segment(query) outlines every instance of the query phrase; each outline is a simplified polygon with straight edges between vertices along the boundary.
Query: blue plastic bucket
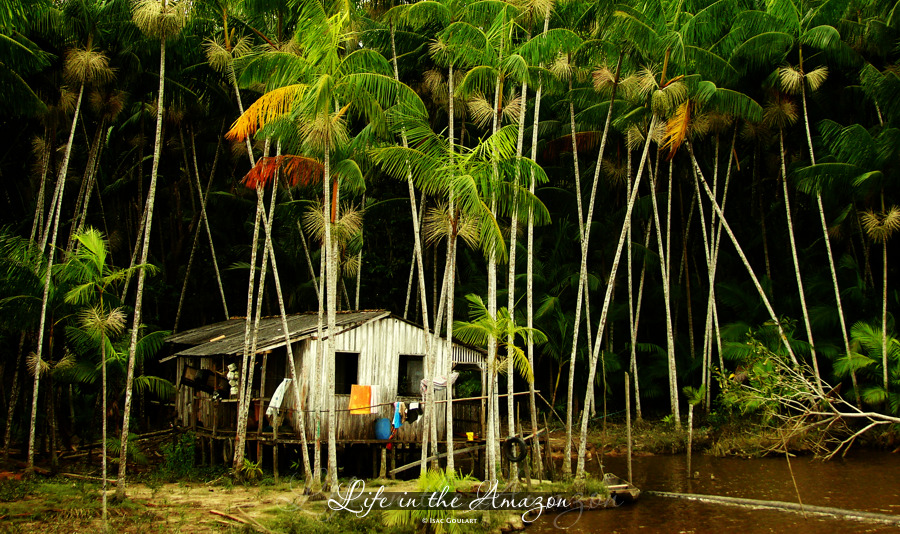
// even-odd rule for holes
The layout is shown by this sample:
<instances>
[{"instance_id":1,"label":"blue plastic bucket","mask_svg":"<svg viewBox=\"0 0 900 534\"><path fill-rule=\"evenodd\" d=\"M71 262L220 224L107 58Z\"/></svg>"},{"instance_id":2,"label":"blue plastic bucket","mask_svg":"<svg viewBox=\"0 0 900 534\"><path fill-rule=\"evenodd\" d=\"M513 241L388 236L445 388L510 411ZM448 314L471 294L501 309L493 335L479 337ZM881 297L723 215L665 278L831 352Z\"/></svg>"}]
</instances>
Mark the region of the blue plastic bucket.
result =
<instances>
[{"instance_id":1,"label":"blue plastic bucket","mask_svg":"<svg viewBox=\"0 0 900 534\"><path fill-rule=\"evenodd\" d=\"M385 418L380 418L375 420L375 439L386 440L390 438L391 432L391 425L389 419Z\"/></svg>"}]
</instances>

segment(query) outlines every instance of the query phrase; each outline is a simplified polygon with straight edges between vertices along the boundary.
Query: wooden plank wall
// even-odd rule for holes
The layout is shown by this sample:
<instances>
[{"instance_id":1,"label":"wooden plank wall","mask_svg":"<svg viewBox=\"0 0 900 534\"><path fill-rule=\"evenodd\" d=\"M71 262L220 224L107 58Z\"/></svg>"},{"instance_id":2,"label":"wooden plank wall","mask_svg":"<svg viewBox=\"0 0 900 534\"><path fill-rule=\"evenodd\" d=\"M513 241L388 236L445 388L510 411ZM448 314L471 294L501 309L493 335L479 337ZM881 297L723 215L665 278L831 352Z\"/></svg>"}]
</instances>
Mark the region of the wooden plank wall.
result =
<instances>
[{"instance_id":1,"label":"wooden plank wall","mask_svg":"<svg viewBox=\"0 0 900 534\"><path fill-rule=\"evenodd\" d=\"M425 355L428 334L422 329L398 319L387 317L342 333L335 338L336 351L359 353L357 384L379 386L381 403L388 403L400 400L407 403L421 401L419 397L399 397L397 393L400 355ZM202 428L212 429L214 423L213 410L218 410L216 428L222 432L234 431L236 424L236 402L213 402L210 395L187 387L178 387L176 395L176 408L180 425L191 428L194 424ZM374 421L380 417L391 418L394 410L388 406L380 407L377 414L363 415L352 415L347 411L349 395L336 395L337 425L337 440L374 440ZM318 351L318 340L308 339L293 344L295 364L300 375L301 411L293 405L293 393L286 400L285 407L297 414L304 411L307 437L311 440L315 439L314 417L308 412L309 368ZM283 348L274 350L268 357L264 398L261 411L268 405L268 400L282 379L290 375ZM480 432L479 401L467 403L454 403L454 433L463 434L467 431ZM177 375L179 381L186 364L226 372L224 366L227 362L220 356L209 358L177 358ZM415 424L403 424L396 439L403 441L422 441L421 417ZM467 361L479 361L480 354L466 347L454 346L455 358ZM442 374L446 364L445 344L441 342L437 352L437 374ZM439 439L444 439L446 404L438 404ZM320 435L323 440L327 439L327 414L322 413ZM262 358L258 355L253 387L259 388L260 365ZM286 425L293 427L292 418L285 418ZM445 399L445 393L438 391L437 399ZM294 434L289 429L284 437Z\"/></svg>"}]
</instances>

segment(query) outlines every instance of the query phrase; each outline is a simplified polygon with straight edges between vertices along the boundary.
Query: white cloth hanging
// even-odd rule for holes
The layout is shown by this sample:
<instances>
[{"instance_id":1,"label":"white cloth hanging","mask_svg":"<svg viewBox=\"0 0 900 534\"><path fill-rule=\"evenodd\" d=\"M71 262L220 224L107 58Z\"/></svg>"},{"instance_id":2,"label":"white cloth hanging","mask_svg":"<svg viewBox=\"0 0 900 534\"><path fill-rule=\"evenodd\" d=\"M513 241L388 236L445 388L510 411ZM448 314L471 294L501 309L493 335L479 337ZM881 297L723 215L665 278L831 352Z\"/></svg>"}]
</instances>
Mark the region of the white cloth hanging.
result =
<instances>
[{"instance_id":1,"label":"white cloth hanging","mask_svg":"<svg viewBox=\"0 0 900 534\"><path fill-rule=\"evenodd\" d=\"M457 372L452 372L449 376L449 381L447 376L436 376L433 380L435 392L452 386L460 374ZM428 385L431 381L427 379L422 379L420 383L420 389L423 402L424 400Z\"/></svg>"},{"instance_id":2,"label":"white cloth hanging","mask_svg":"<svg viewBox=\"0 0 900 534\"><path fill-rule=\"evenodd\" d=\"M273 417L279 414L283 402L292 381L291 379L285 377L276 389L271 398L266 413L267 416Z\"/></svg>"}]
</instances>

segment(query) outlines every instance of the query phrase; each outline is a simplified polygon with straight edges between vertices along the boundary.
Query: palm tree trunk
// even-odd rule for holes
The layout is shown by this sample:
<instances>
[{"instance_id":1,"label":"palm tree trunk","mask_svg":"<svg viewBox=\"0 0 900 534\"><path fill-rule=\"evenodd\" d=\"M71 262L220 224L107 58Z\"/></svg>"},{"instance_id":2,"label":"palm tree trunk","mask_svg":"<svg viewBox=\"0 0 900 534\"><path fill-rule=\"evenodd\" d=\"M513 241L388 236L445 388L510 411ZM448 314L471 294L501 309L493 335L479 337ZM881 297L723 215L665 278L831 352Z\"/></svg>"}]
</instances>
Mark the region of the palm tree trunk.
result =
<instances>
[{"instance_id":1,"label":"palm tree trunk","mask_svg":"<svg viewBox=\"0 0 900 534\"><path fill-rule=\"evenodd\" d=\"M817 387L820 394L824 394L822 390L821 380L816 356L813 337L805 295L800 268L793 225L789 191L787 183L783 131L781 129L779 133L780 149L781 179L782 183L789 240L790 243L792 259L798 288L798 294L800 301L807 338L810 344L811 356Z\"/></svg>"},{"instance_id":2,"label":"palm tree trunk","mask_svg":"<svg viewBox=\"0 0 900 534\"><path fill-rule=\"evenodd\" d=\"M79 93L64 157L61 166L56 188L58 192L55 196L56 202L54 212L48 220L48 225L52 220L52 231L50 235L50 247L44 279L41 316L39 321L36 357L38 364L34 379L31 417L27 458L27 471L34 471L34 442L36 430L37 408L39 395L40 375L39 369L42 358L44 336L51 278L62 206L65 180L75 132L82 101L84 89L84 84L82 84ZM44 240L42 240L41 254L43 252L43 246Z\"/></svg>"},{"instance_id":3,"label":"palm tree trunk","mask_svg":"<svg viewBox=\"0 0 900 534\"><path fill-rule=\"evenodd\" d=\"M292 386L296 416L293 420L293 426L300 435L302 447L302 457L307 488L312 484L311 467L300 394L302 387L300 377L296 370L289 327L287 321L287 316L280 279L278 272L274 249L271 238L272 222L276 201L278 181L277 177L273 182L273 190L269 213L271 218L264 219L264 228L266 235L266 245L272 267L272 273L274 280L285 341L286 355L288 363L288 368L292 382ZM266 395L266 391L260 391L261 397ZM280 154L280 142L277 150Z\"/></svg>"},{"instance_id":4,"label":"palm tree trunk","mask_svg":"<svg viewBox=\"0 0 900 534\"><path fill-rule=\"evenodd\" d=\"M671 412L675 421L676 429L680 429L680 415L677 380L677 372L674 351L674 337L672 325L672 321L668 265L668 255L663 243L663 229L660 224L659 209L658 210L656 176L652 171L649 175L651 181L650 186L654 220L657 230L657 242L660 259L661 277L666 319L667 353L670 405ZM610 279L610 286L614 286L614 280ZM666 232L668 236L668 227Z\"/></svg>"},{"instance_id":5,"label":"palm tree trunk","mask_svg":"<svg viewBox=\"0 0 900 534\"><path fill-rule=\"evenodd\" d=\"M120 300L124 300L129 290L131 279L131 275L134 267L137 263L145 231L149 204L145 202L138 231L135 238L135 242L133 247L129 266L120 296Z\"/></svg>"},{"instance_id":6,"label":"palm tree trunk","mask_svg":"<svg viewBox=\"0 0 900 534\"><path fill-rule=\"evenodd\" d=\"M573 324L573 332L572 351L569 362L566 419L566 441L564 451L564 457L562 469L565 476L571 475L572 439L574 400L574 393L575 373L578 336L581 320L581 309L585 285L580 277L576 300L575 318ZM576 134L575 130L576 126L573 100L570 97L569 106L569 117L573 156L573 167L575 180L576 200L578 212L577 217L579 228L579 238L584 241L584 222L581 195L580 172ZM572 82L570 78L569 83L569 92L572 93Z\"/></svg>"},{"instance_id":7,"label":"palm tree trunk","mask_svg":"<svg viewBox=\"0 0 900 534\"><path fill-rule=\"evenodd\" d=\"M141 269L138 276L134 314L129 351L126 379L119 467L116 495L119 500L123 500L125 496L127 465L127 453L135 362L138 337L141 326L141 321L144 285L147 269ZM153 160L151 170L151 179L148 191L146 205L146 221L144 230L140 264L146 264L149 252L153 213L162 141L162 125L164 105L165 62L166 40L161 38L160 51L160 65L156 128Z\"/></svg>"},{"instance_id":8,"label":"palm tree trunk","mask_svg":"<svg viewBox=\"0 0 900 534\"><path fill-rule=\"evenodd\" d=\"M318 289L318 306L316 344L316 356L313 358L309 376L312 377L312 385L310 395L313 413L313 422L315 426L315 434L312 489L320 488L321 466L321 417L326 373L324 351L324 330L325 300L324 295L326 288L326 259L327 249L323 239L322 248L320 252L320 263ZM323 198L323 204L327 206L327 192ZM327 183L322 189L327 189Z\"/></svg>"},{"instance_id":9,"label":"palm tree trunk","mask_svg":"<svg viewBox=\"0 0 900 534\"><path fill-rule=\"evenodd\" d=\"M4 437L3 460L4 464L8 462L11 437L11 430L14 414L20 391L20 383L19 376L24 357L24 343L26 335L24 330L20 335L17 357L13 377L8 408L8 414Z\"/></svg>"},{"instance_id":10,"label":"palm tree trunk","mask_svg":"<svg viewBox=\"0 0 900 534\"><path fill-rule=\"evenodd\" d=\"M222 301L226 321L229 317L221 276L218 265L206 210L206 205L218 162L221 139L220 135L207 187L203 190L199 177L199 170L194 143L194 136L192 130L191 137L193 152L194 176L196 183L197 193L200 198L200 207L201 215L196 228L188 263L185 272L183 284L179 299L173 331L177 333L190 273L198 245L201 231L201 223L205 226L209 241L211 256Z\"/></svg>"},{"instance_id":11,"label":"palm tree trunk","mask_svg":"<svg viewBox=\"0 0 900 534\"><path fill-rule=\"evenodd\" d=\"M257 199L253 235L251 242L251 257L247 295L244 341L244 348L241 366L241 381L239 386L237 423L233 467L237 473L243 466L245 446L244 440L246 433L246 415L244 415L244 400L248 395L252 382L248 382L252 363L255 358L255 351L253 345L254 336L252 327L254 312L253 298L255 286L257 247L258 249L259 224L264 211L264 192L261 185L256 187ZM260 286L263 282L262 276L260 277ZM267 263L264 258L261 263Z\"/></svg>"},{"instance_id":12,"label":"palm tree trunk","mask_svg":"<svg viewBox=\"0 0 900 534\"><path fill-rule=\"evenodd\" d=\"M507 309L510 315L510 320L515 322L515 286L518 221L518 190L520 178L520 167L516 168L513 196L513 203L510 227L509 252L507 290ZM514 385L513 345L514 341L512 333L507 336L507 427L508 437L516 436ZM519 115L517 142L517 161L521 161L524 137L525 115L525 108L527 100L527 83L523 83L521 91L522 109ZM518 465L511 461L509 471L509 478L514 481L518 480Z\"/></svg>"},{"instance_id":13,"label":"palm tree trunk","mask_svg":"<svg viewBox=\"0 0 900 534\"><path fill-rule=\"evenodd\" d=\"M646 164L653 131L657 123L657 118L654 113L647 131L645 144L634 185L631 192L626 210L623 227L619 237L617 247L610 274L599 323L590 362L585 403L585 407L589 406L593 398L593 389L592 385L596 376L597 366L601 344L601 338L604 331L611 299L612 291L633 209L636 200L641 179ZM576 474L576 478L584 478L587 435L587 428L589 420L589 413L586 408L582 413L580 437ZM582 263L585 263L585 244L582 243ZM603 145L601 142L601 154Z\"/></svg>"},{"instance_id":14,"label":"palm tree trunk","mask_svg":"<svg viewBox=\"0 0 900 534\"><path fill-rule=\"evenodd\" d=\"M338 215L337 211L339 204L339 187L334 187L332 199L331 189L330 146L327 142L324 152L324 176L326 185L325 224L327 295L327 326L328 332L324 371L326 370L327 384L325 390L328 415L328 473L332 492L338 491L338 469L336 457L336 424L335 399L335 378L334 374L336 353L335 345L337 298L337 277L338 259L337 246L332 240L332 232L331 227L337 219Z\"/></svg>"},{"instance_id":15,"label":"palm tree trunk","mask_svg":"<svg viewBox=\"0 0 900 534\"><path fill-rule=\"evenodd\" d=\"M587 293L587 259L591 225L595 203L597 188L617 91L623 54L619 54L611 97L595 168L587 214L581 223L581 212L579 212L579 226L581 230L581 259L575 317L573 324L573 338L570 365L569 388L567 410L567 433L563 467L563 472L567 475L571 473L572 427L575 365L576 359L582 300L584 295L586 309L588 300ZM573 146L575 146L574 115L574 108L570 102L570 121L573 139ZM588 413L593 399L591 393L583 408L584 413ZM597 346L591 347L591 335L589 331L588 336L588 350L592 353L596 352ZM603 320L598 329L598 343L604 328ZM587 389L592 393L593 385L593 376L588 382ZM585 444L579 443L579 452ZM577 164L577 152L574 156ZM627 222L625 227L630 226Z\"/></svg>"},{"instance_id":16,"label":"palm tree trunk","mask_svg":"<svg viewBox=\"0 0 900 534\"><path fill-rule=\"evenodd\" d=\"M533 282L534 260L534 218L533 207L529 207L527 223L527 253L526 276L526 320L529 331L534 328L534 291ZM540 441L537 437L538 427L534 380L529 382L529 410L533 437L532 444L532 456L536 470L536 476L537 480L543 480L543 465L540 445ZM535 95L531 147L531 161L537 161L538 131L543 84L539 82ZM530 369L534 372L534 342L530 335L527 340L527 355ZM533 198L535 192L535 185L536 177L532 171L529 183L529 191ZM545 15L543 35L548 31L550 10Z\"/></svg>"},{"instance_id":17,"label":"palm tree trunk","mask_svg":"<svg viewBox=\"0 0 900 534\"><path fill-rule=\"evenodd\" d=\"M715 280L717 268L717 261L721 243L722 224L720 219L715 228L715 233L710 244L711 250L711 260L709 272L709 289L704 351L704 371L702 385L706 386L704 390L705 394L703 401L705 410L709 412L711 399L712 363L712 336L715 331L716 348L720 363L720 368L724 369L720 331L718 321L715 291ZM721 206L723 213L726 205L728 187L729 187L737 130L734 129L729 154ZM713 232L713 224L711 220L710 231Z\"/></svg>"},{"instance_id":18,"label":"palm tree trunk","mask_svg":"<svg viewBox=\"0 0 900 534\"><path fill-rule=\"evenodd\" d=\"M363 255L363 249L361 245L357 258L357 272L356 281L354 310L360 310L360 301L361 279ZM361 208L364 212L366 201L366 195L363 193L361 205Z\"/></svg>"},{"instance_id":19,"label":"palm tree trunk","mask_svg":"<svg viewBox=\"0 0 900 534\"><path fill-rule=\"evenodd\" d=\"M448 286L447 293L447 327L445 353L447 357L445 372L447 377L451 375L453 367L453 333L455 289L456 255L459 215L456 211L454 194L452 188L449 195L448 212L451 217L451 232L448 241L448 253L450 260L445 271ZM447 458L446 473L455 473L455 467L453 432L453 393L452 388L448 383L447 394L445 432L446 436ZM448 159L453 166L455 159L454 82L454 75L452 62L448 68Z\"/></svg>"},{"instance_id":20,"label":"palm tree trunk","mask_svg":"<svg viewBox=\"0 0 900 534\"><path fill-rule=\"evenodd\" d=\"M888 279L887 270L888 266L887 243L886 237L882 242L883 252L883 272L882 313L882 338L883 370L883 379L885 394L886 399L889 393L888 366L887 331L887 287Z\"/></svg>"},{"instance_id":21,"label":"palm tree trunk","mask_svg":"<svg viewBox=\"0 0 900 534\"><path fill-rule=\"evenodd\" d=\"M217 283L222 301L224 313L226 320L229 316L220 269L218 265L208 216L206 212L206 206L217 166L221 147L222 136L220 135L218 140L216 152L210 173L210 178L206 190L201 199L201 209L203 221L209 241L211 257L216 275L217 279ZM195 170L195 176L197 180L198 194L200 196L199 167L197 161L197 155L194 132L192 127L191 135L193 162Z\"/></svg>"},{"instance_id":22,"label":"palm tree trunk","mask_svg":"<svg viewBox=\"0 0 900 534\"><path fill-rule=\"evenodd\" d=\"M723 213L714 196L703 176L696 159L689 141L685 141L691 158L693 166L693 170L697 181L702 183L714 209L719 217L724 228L734 246L746 269L747 269L764 305L769 313L771 319L777 326L780 338L794 365L800 365L789 343L780 321L774 311L765 292L762 287L743 251L725 218Z\"/></svg>"},{"instance_id":23,"label":"palm tree trunk","mask_svg":"<svg viewBox=\"0 0 900 534\"><path fill-rule=\"evenodd\" d=\"M36 202L34 218L29 240L33 242L38 236L38 229L42 227L44 212L44 208L46 192L46 179L49 169L50 157L52 141L47 128L45 128L45 139L48 140L41 159L41 174L39 192ZM44 236L40 236L42 240Z\"/></svg>"},{"instance_id":24,"label":"palm tree trunk","mask_svg":"<svg viewBox=\"0 0 900 534\"><path fill-rule=\"evenodd\" d=\"M429 321L421 241L420 226L411 166L407 160L407 183L410 200L411 217L413 222L414 252L417 269L423 321L423 327L427 333L429 329ZM422 462L420 466L420 473L424 474L427 468L425 462L427 455L430 428L433 445L436 449L436 428L431 429L435 423L435 417L436 413L433 408L433 382L426 391L423 427ZM426 340L425 375L427 379L433 380L435 367L435 347L430 343ZM395 28L391 22L390 31L392 54L392 63L395 81L400 82L395 40ZM408 140L405 129L401 129L401 141L404 149L408 149ZM429 336L425 335L428 341Z\"/></svg>"},{"instance_id":25,"label":"palm tree trunk","mask_svg":"<svg viewBox=\"0 0 900 534\"><path fill-rule=\"evenodd\" d=\"M492 450L488 460L494 462L499 461L499 438L500 434L499 421L499 391L498 370L495 362L493 375L489 378L493 381L491 417L493 421L493 430L488 437L488 445ZM497 263L495 238L491 238L488 262L488 285L487 289L488 297L487 308L491 317L496 317L497 311ZM498 75L495 86L494 101L494 111L492 135L496 135L499 124L499 109L501 80ZM496 362L498 355L497 339L491 334L488 339L488 359ZM491 216L496 219L497 213L497 200L493 185L490 192L490 206ZM493 162L494 171L493 180L495 185L499 180L499 172L496 153ZM496 465L493 470L496 474Z\"/></svg>"},{"instance_id":26,"label":"palm tree trunk","mask_svg":"<svg viewBox=\"0 0 900 534\"><path fill-rule=\"evenodd\" d=\"M66 252L67 256L80 243L75 239L75 235L80 234L83 230L87 215L90 198L94 188L95 175L101 149L101 135L104 130L105 120L102 119L97 129L94 140L91 146L85 171L82 181L84 188L84 192L83 196L79 196L76 201L75 217L75 221L71 227L69 240Z\"/></svg>"},{"instance_id":27,"label":"palm tree trunk","mask_svg":"<svg viewBox=\"0 0 900 534\"><path fill-rule=\"evenodd\" d=\"M107 514L107 438L108 431L107 384L106 348L105 335L101 335L101 362L102 384L102 410L103 414L102 419L102 461L102 517L104 524L104 528L106 528ZM126 440L123 437L122 441Z\"/></svg>"},{"instance_id":28,"label":"palm tree trunk","mask_svg":"<svg viewBox=\"0 0 900 534\"><path fill-rule=\"evenodd\" d=\"M642 261L641 276L640 274L636 308L634 314L634 322L631 333L631 343L632 347L631 364L631 368L634 379L636 416L638 420L642 420L642 414L638 373L638 367L636 355L636 350L637 336L642 307L643 293L646 271L646 261ZM644 241L644 248L646 251L649 247L652 225L647 225L645 230Z\"/></svg>"},{"instance_id":29,"label":"palm tree trunk","mask_svg":"<svg viewBox=\"0 0 900 534\"><path fill-rule=\"evenodd\" d=\"M826 249L836 302L846 354L850 354L851 350L837 277L824 209L821 193L816 191L816 201ZM804 119L804 126L808 144L811 164L816 165L809 123L806 95L806 82L805 77L801 82L801 91ZM857 405L861 407L861 401L857 378L855 370L851 368L851 376ZM802 49L801 51L801 72L802 70Z\"/></svg>"}]
</instances>

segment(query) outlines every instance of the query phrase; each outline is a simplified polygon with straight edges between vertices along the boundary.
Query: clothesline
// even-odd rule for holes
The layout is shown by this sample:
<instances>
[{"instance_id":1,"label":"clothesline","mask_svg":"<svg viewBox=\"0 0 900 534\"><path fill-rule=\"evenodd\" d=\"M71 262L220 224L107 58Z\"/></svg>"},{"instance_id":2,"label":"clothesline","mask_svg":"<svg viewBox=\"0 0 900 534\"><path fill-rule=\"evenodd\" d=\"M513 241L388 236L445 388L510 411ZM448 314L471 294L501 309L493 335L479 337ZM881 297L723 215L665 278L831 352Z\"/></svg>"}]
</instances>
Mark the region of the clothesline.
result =
<instances>
[{"instance_id":1,"label":"clothesline","mask_svg":"<svg viewBox=\"0 0 900 534\"><path fill-rule=\"evenodd\" d=\"M489 396L477 396L479 397L455 398L451 400L454 402L458 402L487 399ZM317 410L308 409L306 410L297 410L293 408L281 408L281 412L296 412L300 411L306 413L315 413ZM394 402L386 402L358 408L362 409L369 408L369 409L384 406L393 406ZM527 391L514 393L513 396L526 395L530 393ZM435 404L439 404L448 403L447 399L434 401ZM349 408L344 409L335 409L334 412L350 412ZM509 396L509 394L499 394L497 398L504 398ZM326 409L324 410L318 410L318 413L327 413L330 411ZM426 403L418 401L421 405ZM539 393L539 390L535 390L535 393ZM209 398L210 401L214 399Z\"/></svg>"}]
</instances>

